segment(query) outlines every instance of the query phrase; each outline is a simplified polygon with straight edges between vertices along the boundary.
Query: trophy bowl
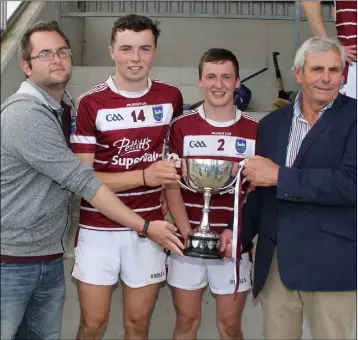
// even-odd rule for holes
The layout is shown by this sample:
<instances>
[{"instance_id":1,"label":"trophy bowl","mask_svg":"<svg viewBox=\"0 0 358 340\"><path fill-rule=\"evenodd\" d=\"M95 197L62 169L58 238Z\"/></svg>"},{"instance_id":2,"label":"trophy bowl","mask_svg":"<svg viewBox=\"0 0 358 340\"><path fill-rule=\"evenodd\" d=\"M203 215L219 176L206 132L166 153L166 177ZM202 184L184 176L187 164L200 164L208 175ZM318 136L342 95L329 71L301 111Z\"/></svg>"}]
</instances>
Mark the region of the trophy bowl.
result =
<instances>
[{"instance_id":1,"label":"trophy bowl","mask_svg":"<svg viewBox=\"0 0 358 340\"><path fill-rule=\"evenodd\" d=\"M186 189L198 193L202 193L204 198L203 213L199 226L190 232L187 238L184 251L184 255L208 259L220 259L222 256L220 252L220 235L211 229L209 221L210 201L212 194L223 194L233 190L233 186L237 178L233 174L234 162L225 160L186 158L180 159L176 154L171 154L168 159L174 159L181 162L176 165L180 166L182 175L183 183L179 181L180 185Z\"/></svg>"},{"instance_id":2,"label":"trophy bowl","mask_svg":"<svg viewBox=\"0 0 358 340\"><path fill-rule=\"evenodd\" d=\"M232 186L236 178L232 175L234 163L233 161L227 161L211 159L201 159L185 158L181 165L182 175L185 182L196 191L204 193L205 189L210 189L211 193L217 193L221 190Z\"/></svg>"}]
</instances>

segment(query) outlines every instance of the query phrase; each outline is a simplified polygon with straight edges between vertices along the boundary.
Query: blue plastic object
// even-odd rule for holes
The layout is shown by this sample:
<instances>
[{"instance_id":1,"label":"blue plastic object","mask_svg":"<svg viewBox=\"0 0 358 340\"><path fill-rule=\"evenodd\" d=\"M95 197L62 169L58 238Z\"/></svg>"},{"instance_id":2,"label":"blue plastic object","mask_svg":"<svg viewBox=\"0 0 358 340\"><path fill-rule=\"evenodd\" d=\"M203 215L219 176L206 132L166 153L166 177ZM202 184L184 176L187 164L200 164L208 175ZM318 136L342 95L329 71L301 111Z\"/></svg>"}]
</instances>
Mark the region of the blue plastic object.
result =
<instances>
[{"instance_id":1,"label":"blue plastic object","mask_svg":"<svg viewBox=\"0 0 358 340\"><path fill-rule=\"evenodd\" d=\"M239 110L244 111L246 110L249 105L252 95L252 91L247 87L243 84L241 84L241 86L234 91L234 104Z\"/></svg>"}]
</instances>

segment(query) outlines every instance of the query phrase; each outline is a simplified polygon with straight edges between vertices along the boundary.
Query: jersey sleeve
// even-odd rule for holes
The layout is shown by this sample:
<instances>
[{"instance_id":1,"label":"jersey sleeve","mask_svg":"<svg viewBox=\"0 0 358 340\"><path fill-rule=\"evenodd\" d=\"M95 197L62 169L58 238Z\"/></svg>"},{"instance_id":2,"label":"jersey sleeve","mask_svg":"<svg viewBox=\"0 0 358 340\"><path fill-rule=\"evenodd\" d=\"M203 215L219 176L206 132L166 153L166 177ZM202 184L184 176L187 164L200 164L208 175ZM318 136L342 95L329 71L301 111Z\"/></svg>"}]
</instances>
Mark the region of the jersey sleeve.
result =
<instances>
[{"instance_id":1,"label":"jersey sleeve","mask_svg":"<svg viewBox=\"0 0 358 340\"><path fill-rule=\"evenodd\" d=\"M81 98L77 104L77 108L75 120L75 128L74 128L70 138L70 142L71 150L75 153L95 153L96 149L96 113L92 111L88 102L85 98Z\"/></svg>"},{"instance_id":2,"label":"jersey sleeve","mask_svg":"<svg viewBox=\"0 0 358 340\"><path fill-rule=\"evenodd\" d=\"M183 114L183 98L181 93L179 89L176 88L176 91L175 96L173 102L173 119Z\"/></svg>"},{"instance_id":3,"label":"jersey sleeve","mask_svg":"<svg viewBox=\"0 0 358 340\"><path fill-rule=\"evenodd\" d=\"M169 148L169 153L173 153L177 154L180 158L183 157L183 136L179 128L178 123L177 125L175 121L170 127L168 138Z\"/></svg>"}]
</instances>

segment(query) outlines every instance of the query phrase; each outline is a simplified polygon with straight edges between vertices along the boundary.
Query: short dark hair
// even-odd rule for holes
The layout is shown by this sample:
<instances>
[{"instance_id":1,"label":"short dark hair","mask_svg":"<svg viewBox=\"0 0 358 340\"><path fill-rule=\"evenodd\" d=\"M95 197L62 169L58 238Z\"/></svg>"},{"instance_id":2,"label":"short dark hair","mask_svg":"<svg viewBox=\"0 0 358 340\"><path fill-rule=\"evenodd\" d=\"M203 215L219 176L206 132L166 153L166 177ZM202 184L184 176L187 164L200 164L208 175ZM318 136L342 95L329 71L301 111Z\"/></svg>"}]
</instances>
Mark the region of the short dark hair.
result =
<instances>
[{"instance_id":1,"label":"short dark hair","mask_svg":"<svg viewBox=\"0 0 358 340\"><path fill-rule=\"evenodd\" d=\"M116 33L122 31L127 30L131 30L135 32L140 32L148 29L152 31L154 42L156 48L157 44L158 38L160 34L160 29L158 28L159 22L157 21L152 21L149 17L133 14L129 14L131 15L123 16L116 20L113 26L111 36L111 45L113 45L116 37Z\"/></svg>"},{"instance_id":2,"label":"short dark hair","mask_svg":"<svg viewBox=\"0 0 358 340\"><path fill-rule=\"evenodd\" d=\"M236 77L239 78L239 64L237 59L235 55L230 51L226 49L218 48L212 48L205 52L203 56L201 58L199 62L198 71L199 69L199 79L203 78L202 77L203 66L205 63L212 62L214 63L219 62L231 61L233 63L235 70Z\"/></svg>"},{"instance_id":3,"label":"short dark hair","mask_svg":"<svg viewBox=\"0 0 358 340\"><path fill-rule=\"evenodd\" d=\"M58 33L65 41L68 47L70 48L70 41L60 28L58 22L53 20L48 22L40 21L36 23L31 27L27 29L22 38L19 45L19 58L30 63L30 59L32 50L30 39L33 33L38 32L49 32L53 31Z\"/></svg>"}]
</instances>

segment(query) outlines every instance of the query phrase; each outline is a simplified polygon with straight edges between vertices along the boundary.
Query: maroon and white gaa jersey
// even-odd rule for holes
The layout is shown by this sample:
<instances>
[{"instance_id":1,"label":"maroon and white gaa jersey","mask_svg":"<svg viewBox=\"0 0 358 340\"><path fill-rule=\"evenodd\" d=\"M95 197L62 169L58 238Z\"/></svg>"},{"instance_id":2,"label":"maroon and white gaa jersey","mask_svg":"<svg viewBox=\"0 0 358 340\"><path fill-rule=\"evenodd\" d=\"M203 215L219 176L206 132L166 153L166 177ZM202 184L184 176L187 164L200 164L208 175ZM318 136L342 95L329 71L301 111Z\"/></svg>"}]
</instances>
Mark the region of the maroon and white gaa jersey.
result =
<instances>
[{"instance_id":1,"label":"maroon and white gaa jersey","mask_svg":"<svg viewBox=\"0 0 358 340\"><path fill-rule=\"evenodd\" d=\"M160 160L162 156L164 139L168 132L169 125L173 117L179 116L183 111L183 102L181 93L177 88L152 79L148 79L148 89L140 93L118 91L111 77L104 83L96 86L78 99L76 121L71 136L71 148L74 153L91 153L95 155L93 167L95 171L114 173L138 170L149 167L154 162ZM163 219L160 201L161 187L141 187L118 193L118 197L129 207L147 220ZM122 230L127 228L107 218L87 202L82 199L80 214L80 227L97 230Z\"/></svg>"},{"instance_id":2,"label":"maroon and white gaa jersey","mask_svg":"<svg viewBox=\"0 0 358 340\"><path fill-rule=\"evenodd\" d=\"M347 46L353 45L357 45L357 1L343 1L339 0L335 2L335 24L337 33L337 37L342 45ZM347 83L348 71L349 65L347 62L343 75L344 79L343 80L344 83Z\"/></svg>"},{"instance_id":3,"label":"maroon and white gaa jersey","mask_svg":"<svg viewBox=\"0 0 358 340\"><path fill-rule=\"evenodd\" d=\"M338 0L340 1L335 1L335 8L336 18L335 22L337 34L337 37L342 45L348 46L357 44L357 1L342 1Z\"/></svg>"},{"instance_id":4,"label":"maroon and white gaa jersey","mask_svg":"<svg viewBox=\"0 0 358 340\"><path fill-rule=\"evenodd\" d=\"M184 114L173 121L170 128L169 141L169 147L170 153L176 153L179 157L192 158L208 158L224 160L232 160L238 162L255 154L258 125L257 121L250 116L236 109L236 119L229 122L215 122L206 118L202 105L196 109ZM224 194L222 195L212 195L210 203L210 208L209 219L212 229L219 233L226 227L229 222L232 222L234 209L234 194ZM182 189L182 195L186 208L191 226L194 230L201 222L203 203L203 194L199 193L194 193L188 190Z\"/></svg>"}]
</instances>

